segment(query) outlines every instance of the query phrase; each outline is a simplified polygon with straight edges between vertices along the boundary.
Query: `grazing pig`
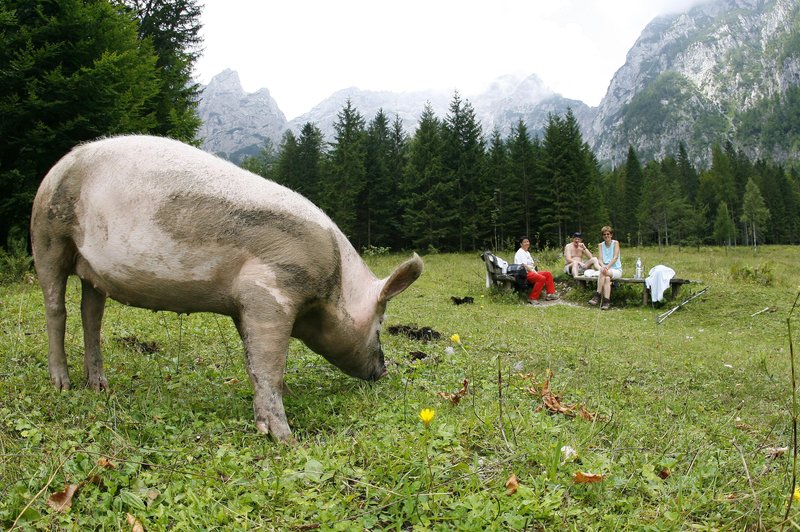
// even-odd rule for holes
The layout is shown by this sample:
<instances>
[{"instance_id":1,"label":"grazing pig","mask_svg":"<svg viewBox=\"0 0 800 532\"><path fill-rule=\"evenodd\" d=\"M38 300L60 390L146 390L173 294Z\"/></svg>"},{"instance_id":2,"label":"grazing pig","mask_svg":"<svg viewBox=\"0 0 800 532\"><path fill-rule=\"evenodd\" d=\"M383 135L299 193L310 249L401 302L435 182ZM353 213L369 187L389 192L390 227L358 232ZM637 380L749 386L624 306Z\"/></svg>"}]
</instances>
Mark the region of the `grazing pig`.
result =
<instances>
[{"instance_id":1,"label":"grazing pig","mask_svg":"<svg viewBox=\"0 0 800 532\"><path fill-rule=\"evenodd\" d=\"M254 388L254 409L257 428L282 441L292 437L282 403L284 370L290 336L297 338L351 376L374 381L386 373L379 333L387 302L414 282L422 272L422 260L415 254L384 280L376 279L340 230L320 209L296 193L192 147L173 140L144 136L122 136L81 145L62 158L43 179L34 202L31 225L33 255L44 297L49 345L48 356L50 379L58 390L71 387L64 347L65 323L65 291L68 275L77 273L82 283L81 315L84 333L84 370L89 386L97 390L108 390L100 349L100 330L106 297L137 307L186 313L207 311L231 316L244 343L247 371Z\"/></svg>"}]
</instances>

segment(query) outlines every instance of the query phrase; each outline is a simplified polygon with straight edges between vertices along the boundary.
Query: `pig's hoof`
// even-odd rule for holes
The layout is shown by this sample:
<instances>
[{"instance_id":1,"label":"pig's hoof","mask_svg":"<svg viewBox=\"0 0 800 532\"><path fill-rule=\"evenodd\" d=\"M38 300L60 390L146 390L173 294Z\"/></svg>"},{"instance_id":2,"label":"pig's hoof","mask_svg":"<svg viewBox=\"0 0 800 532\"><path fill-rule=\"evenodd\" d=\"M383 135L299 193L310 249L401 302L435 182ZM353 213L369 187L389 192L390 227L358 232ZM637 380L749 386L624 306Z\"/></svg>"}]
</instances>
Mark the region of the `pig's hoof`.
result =
<instances>
[{"instance_id":1,"label":"pig's hoof","mask_svg":"<svg viewBox=\"0 0 800 532\"><path fill-rule=\"evenodd\" d=\"M51 382L55 388L59 391L69 390L71 387L71 383L68 374L57 374L51 375Z\"/></svg>"},{"instance_id":2,"label":"pig's hoof","mask_svg":"<svg viewBox=\"0 0 800 532\"><path fill-rule=\"evenodd\" d=\"M288 425L279 426L281 425L278 423L269 423L265 420L256 420L256 425L258 430L263 433L269 435L277 441L291 445L295 444L296 441L292 435Z\"/></svg>"},{"instance_id":3,"label":"pig's hoof","mask_svg":"<svg viewBox=\"0 0 800 532\"><path fill-rule=\"evenodd\" d=\"M102 375L99 376L89 377L87 382L91 389L97 392L104 391L109 392L109 386L106 378Z\"/></svg>"}]
</instances>

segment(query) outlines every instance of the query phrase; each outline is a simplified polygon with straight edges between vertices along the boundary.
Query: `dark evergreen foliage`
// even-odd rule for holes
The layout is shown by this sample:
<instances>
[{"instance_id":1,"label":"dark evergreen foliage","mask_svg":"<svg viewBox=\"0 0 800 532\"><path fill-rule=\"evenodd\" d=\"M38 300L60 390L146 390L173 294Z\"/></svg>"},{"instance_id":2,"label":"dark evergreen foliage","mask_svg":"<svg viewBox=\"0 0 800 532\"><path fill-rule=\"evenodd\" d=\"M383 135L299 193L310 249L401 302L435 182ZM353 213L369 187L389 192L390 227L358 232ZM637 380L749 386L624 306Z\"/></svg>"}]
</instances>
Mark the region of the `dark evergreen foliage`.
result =
<instances>
[{"instance_id":1,"label":"dark evergreen foliage","mask_svg":"<svg viewBox=\"0 0 800 532\"><path fill-rule=\"evenodd\" d=\"M321 134L311 123L305 126L299 143L292 133L286 133L275 168L275 178L320 204L339 224L349 228L349 235L356 245L395 249L412 248L423 252L482 249L509 249L520 235L528 235L536 247L560 247L575 229L584 232L589 243L599 240L599 228L609 223L627 245L657 245L744 244L752 241L752 223L743 219L745 188L757 187L767 213L759 212L755 230L760 243L794 243L800 230L800 186L796 169L789 169L759 160L753 162L731 143L713 145L711 167L699 173L688 157L686 145L679 143L676 155L641 163L634 147L630 146L625 165L602 173L593 153L581 137L577 122L570 109L562 116L550 115L542 139L531 138L526 124L521 120L505 140L496 129L485 141L471 105L456 93L444 121L436 117L429 103L423 110L419 127L409 139L398 116L391 125L382 110L364 127L364 120L349 101L340 114L333 150L325 152ZM338 205L319 195L319 191L336 192ZM305 145L303 159L313 164L300 165L299 145ZM343 199L355 196L347 206Z\"/></svg>"},{"instance_id":2,"label":"dark evergreen foliage","mask_svg":"<svg viewBox=\"0 0 800 532\"><path fill-rule=\"evenodd\" d=\"M55 162L77 144L104 136L127 133L161 133L187 140L193 139L200 121L194 113L196 90L188 82L199 44L199 8L194 0L123 2L108 0L4 0L0 5L0 162L0 245L5 245L10 230L26 232L32 200L40 181ZM142 11L132 8L141 4Z\"/></svg>"}]
</instances>

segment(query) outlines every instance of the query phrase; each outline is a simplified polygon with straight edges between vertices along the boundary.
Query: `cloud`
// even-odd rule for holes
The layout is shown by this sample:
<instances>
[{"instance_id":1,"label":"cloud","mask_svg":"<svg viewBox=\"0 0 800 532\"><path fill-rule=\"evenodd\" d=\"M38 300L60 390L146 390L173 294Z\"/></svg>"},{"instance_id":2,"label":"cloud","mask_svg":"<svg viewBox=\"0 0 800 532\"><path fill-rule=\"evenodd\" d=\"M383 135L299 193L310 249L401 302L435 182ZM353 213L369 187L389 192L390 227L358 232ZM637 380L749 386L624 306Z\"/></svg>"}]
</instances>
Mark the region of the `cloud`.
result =
<instances>
[{"instance_id":1,"label":"cloud","mask_svg":"<svg viewBox=\"0 0 800 532\"><path fill-rule=\"evenodd\" d=\"M456 89L469 96L500 76L509 73L537 74L549 87L567 97L598 105L615 71L624 64L626 54L647 23L660 13L681 12L698 0L567 0L553 2L502 0L490 3L474 0L408 0L401 2L367 0L267 2L252 0L206 0L203 16L205 51L195 68L199 82L205 83L227 67L238 72L246 92L268 88L289 120L303 113L339 89L353 86L370 90L407 91L429 89Z\"/></svg>"}]
</instances>

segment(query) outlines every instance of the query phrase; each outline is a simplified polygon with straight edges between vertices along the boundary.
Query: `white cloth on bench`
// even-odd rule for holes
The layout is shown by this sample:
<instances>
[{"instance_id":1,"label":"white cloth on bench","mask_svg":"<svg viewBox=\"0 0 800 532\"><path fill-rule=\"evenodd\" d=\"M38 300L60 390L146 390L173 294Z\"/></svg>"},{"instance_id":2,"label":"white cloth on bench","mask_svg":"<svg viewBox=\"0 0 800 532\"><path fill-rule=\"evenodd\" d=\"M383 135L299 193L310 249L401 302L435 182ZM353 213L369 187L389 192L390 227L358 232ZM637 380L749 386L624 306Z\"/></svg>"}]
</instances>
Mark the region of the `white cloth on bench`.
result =
<instances>
[{"instance_id":1,"label":"white cloth on bench","mask_svg":"<svg viewBox=\"0 0 800 532\"><path fill-rule=\"evenodd\" d=\"M654 302L658 302L664 299L663 294L670 286L670 281L675 275L675 271L667 266L663 265L657 265L649 270L648 276L645 280L646 287L650 289L651 299Z\"/></svg>"}]
</instances>

